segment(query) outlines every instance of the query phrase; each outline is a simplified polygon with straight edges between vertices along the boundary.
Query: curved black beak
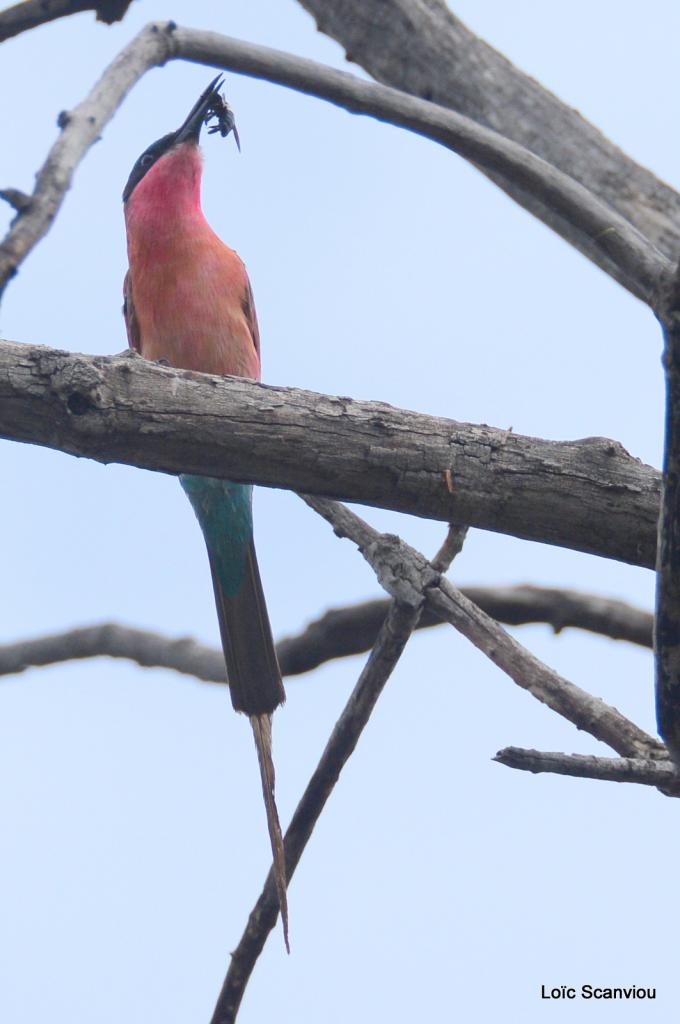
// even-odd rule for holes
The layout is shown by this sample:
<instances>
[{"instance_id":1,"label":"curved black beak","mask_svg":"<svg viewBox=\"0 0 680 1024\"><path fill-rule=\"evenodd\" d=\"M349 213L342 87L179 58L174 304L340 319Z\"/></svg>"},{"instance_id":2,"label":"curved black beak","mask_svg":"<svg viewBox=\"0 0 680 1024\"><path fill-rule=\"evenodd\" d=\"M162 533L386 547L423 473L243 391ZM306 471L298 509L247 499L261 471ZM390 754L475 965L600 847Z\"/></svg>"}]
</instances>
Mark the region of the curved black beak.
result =
<instances>
[{"instance_id":1,"label":"curved black beak","mask_svg":"<svg viewBox=\"0 0 680 1024\"><path fill-rule=\"evenodd\" d=\"M219 93L224 81L223 75L219 74L215 77L196 102L183 124L177 131L173 141L175 145L187 142L192 142L198 146L202 126L210 121L213 117L217 119L217 124L209 129L210 132L219 131L224 137L233 131L239 150L240 146L233 113Z\"/></svg>"}]
</instances>

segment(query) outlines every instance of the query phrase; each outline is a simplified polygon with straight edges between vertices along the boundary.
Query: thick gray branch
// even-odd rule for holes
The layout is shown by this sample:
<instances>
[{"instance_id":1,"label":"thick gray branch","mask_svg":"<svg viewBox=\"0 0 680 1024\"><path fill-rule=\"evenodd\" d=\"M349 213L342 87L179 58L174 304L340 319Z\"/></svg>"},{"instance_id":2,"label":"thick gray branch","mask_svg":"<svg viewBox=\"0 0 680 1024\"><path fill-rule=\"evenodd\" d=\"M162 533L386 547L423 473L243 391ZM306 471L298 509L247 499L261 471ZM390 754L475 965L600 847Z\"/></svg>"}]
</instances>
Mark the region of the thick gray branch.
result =
<instances>
[{"instance_id":1,"label":"thick gray branch","mask_svg":"<svg viewBox=\"0 0 680 1024\"><path fill-rule=\"evenodd\" d=\"M654 566L660 474L630 456L618 443L597 437L573 442L553 442L397 409L386 405L164 368L127 353L117 357L92 357L0 341L0 437L38 444L105 462L119 462L172 473L189 471L328 495L444 521L454 521L647 566Z\"/></svg>"},{"instance_id":2,"label":"thick gray branch","mask_svg":"<svg viewBox=\"0 0 680 1024\"><path fill-rule=\"evenodd\" d=\"M575 777L627 783L633 783L662 788L667 795L680 795L680 778L672 761L661 761L644 758L605 758L588 755L557 753L512 747L507 747L497 753L494 760L506 766L534 773L552 773Z\"/></svg>"},{"instance_id":3,"label":"thick gray branch","mask_svg":"<svg viewBox=\"0 0 680 1024\"><path fill-rule=\"evenodd\" d=\"M382 586L402 603L416 602L424 592L430 607L465 636L519 686L560 715L626 757L667 757L665 747L614 708L565 679L534 656L447 580L441 577L421 555L396 536L378 533L349 509L335 502L305 495L303 500L333 525L336 535L349 538L355 543L374 570Z\"/></svg>"},{"instance_id":4,"label":"thick gray branch","mask_svg":"<svg viewBox=\"0 0 680 1024\"><path fill-rule=\"evenodd\" d=\"M680 251L680 195L646 169L637 164L580 115L467 29L442 0L299 0L314 15L319 29L340 42L350 60L360 64L377 80L459 112L521 144L580 183L622 215L673 261ZM542 197L531 194L520 183L495 176L494 180L515 199L591 258L595 258L581 235L554 210L546 206Z\"/></svg>"}]
</instances>

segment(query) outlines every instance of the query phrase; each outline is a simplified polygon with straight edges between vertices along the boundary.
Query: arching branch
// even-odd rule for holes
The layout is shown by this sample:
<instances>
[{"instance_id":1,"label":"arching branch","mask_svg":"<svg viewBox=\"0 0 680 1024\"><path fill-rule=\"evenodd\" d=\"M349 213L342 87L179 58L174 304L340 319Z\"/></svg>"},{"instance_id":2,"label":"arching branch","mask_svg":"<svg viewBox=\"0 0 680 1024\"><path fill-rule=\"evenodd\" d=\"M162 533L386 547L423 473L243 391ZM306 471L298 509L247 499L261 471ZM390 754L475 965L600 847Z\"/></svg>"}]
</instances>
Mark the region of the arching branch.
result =
<instances>
[{"instance_id":1,"label":"arching branch","mask_svg":"<svg viewBox=\"0 0 680 1024\"><path fill-rule=\"evenodd\" d=\"M75 167L136 81L147 70L172 58L190 60L274 81L330 101L354 112L368 114L436 140L490 173L511 182L521 191L536 197L553 215L551 226L579 247L599 266L652 307L656 306L658 289L670 279L673 265L632 224L569 176L515 142L467 118L428 101L284 53L209 32L181 28L170 22L148 25L111 64L87 99L62 119L62 132L38 175L31 201L20 211L0 249L0 289L4 287L32 247L46 233L70 184Z\"/></svg>"},{"instance_id":2,"label":"arching branch","mask_svg":"<svg viewBox=\"0 0 680 1024\"><path fill-rule=\"evenodd\" d=\"M631 292L654 308L659 287L671 278L672 264L631 223L573 178L519 144L465 116L393 88L378 85L304 59L210 33L177 27L170 37L176 56L265 78L331 101L350 111L370 115L421 134L453 150L497 180L510 183L517 195L531 195L535 207L531 212L549 211L542 219Z\"/></svg>"},{"instance_id":3,"label":"arching branch","mask_svg":"<svg viewBox=\"0 0 680 1024\"><path fill-rule=\"evenodd\" d=\"M378 81L457 111L521 144L575 180L617 211L673 261L680 251L680 195L646 168L640 166L574 109L469 30L443 0L300 0L301 5L314 15L319 29L339 42L347 52L347 59L360 65ZM590 256L570 223L555 223L560 215L518 182L489 175L519 203Z\"/></svg>"}]
</instances>

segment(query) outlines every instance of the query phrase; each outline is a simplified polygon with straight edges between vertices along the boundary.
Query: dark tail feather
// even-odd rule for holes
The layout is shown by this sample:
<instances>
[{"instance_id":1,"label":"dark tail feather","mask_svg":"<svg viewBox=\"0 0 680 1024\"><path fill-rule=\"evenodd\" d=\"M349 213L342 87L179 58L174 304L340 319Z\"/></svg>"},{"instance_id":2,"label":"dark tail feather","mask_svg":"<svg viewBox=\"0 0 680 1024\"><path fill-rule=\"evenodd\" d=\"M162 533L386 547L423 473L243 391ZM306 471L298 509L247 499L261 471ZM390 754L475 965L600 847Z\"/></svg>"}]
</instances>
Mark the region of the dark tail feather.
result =
<instances>
[{"instance_id":1,"label":"dark tail feather","mask_svg":"<svg viewBox=\"0 0 680 1024\"><path fill-rule=\"evenodd\" d=\"M274 876L281 915L286 948L289 953L285 857L281 830L275 798L275 779L272 750L271 713L286 699L275 651L252 538L249 544L243 580L236 596L226 596L220 583L213 558L209 553L220 630L233 706L249 716L256 745L273 859Z\"/></svg>"},{"instance_id":2,"label":"dark tail feather","mask_svg":"<svg viewBox=\"0 0 680 1024\"><path fill-rule=\"evenodd\" d=\"M271 713L286 699L275 651L254 545L251 538L248 549L244 576L238 593L232 597L225 594L220 583L213 558L209 553L219 624L233 708L250 716Z\"/></svg>"},{"instance_id":3,"label":"dark tail feather","mask_svg":"<svg viewBox=\"0 0 680 1024\"><path fill-rule=\"evenodd\" d=\"M284 845L275 798L275 778L272 749L271 714L250 715L257 752L272 852L274 877L281 915L286 951L290 953L288 929L287 883Z\"/></svg>"}]
</instances>

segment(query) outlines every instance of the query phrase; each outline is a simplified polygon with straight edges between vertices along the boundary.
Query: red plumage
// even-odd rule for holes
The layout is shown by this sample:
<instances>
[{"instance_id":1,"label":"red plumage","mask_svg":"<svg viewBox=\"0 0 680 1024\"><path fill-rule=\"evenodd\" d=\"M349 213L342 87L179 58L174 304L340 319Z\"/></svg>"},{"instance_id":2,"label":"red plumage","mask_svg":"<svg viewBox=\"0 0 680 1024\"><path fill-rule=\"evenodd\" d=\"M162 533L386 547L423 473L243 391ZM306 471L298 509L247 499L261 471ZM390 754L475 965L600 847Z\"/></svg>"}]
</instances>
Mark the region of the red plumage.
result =
<instances>
[{"instance_id":1,"label":"red plumage","mask_svg":"<svg viewBox=\"0 0 680 1024\"><path fill-rule=\"evenodd\" d=\"M181 129L153 144L136 162L124 192L129 268L124 285L124 312L130 346L147 359L166 361L170 366L201 372L260 379L260 340L252 292L244 265L239 256L219 239L202 214L200 199L202 160L198 144L201 127L206 118L217 117L223 135L234 129L233 116L219 94L219 79L215 79L200 97ZM285 699L252 539L250 486L195 476L180 477L201 524L209 551L218 616L234 707L249 715L256 743L274 863L274 874L288 948L285 856L274 795L274 770L271 752L271 713Z\"/></svg>"},{"instance_id":2,"label":"red plumage","mask_svg":"<svg viewBox=\"0 0 680 1024\"><path fill-rule=\"evenodd\" d=\"M207 222L200 207L201 153L194 143L182 143L159 159L136 186L125 206L129 267L124 287L130 345L150 360L164 359L177 368L260 379L259 333L252 292L245 266L238 255L221 241Z\"/></svg>"}]
</instances>

